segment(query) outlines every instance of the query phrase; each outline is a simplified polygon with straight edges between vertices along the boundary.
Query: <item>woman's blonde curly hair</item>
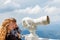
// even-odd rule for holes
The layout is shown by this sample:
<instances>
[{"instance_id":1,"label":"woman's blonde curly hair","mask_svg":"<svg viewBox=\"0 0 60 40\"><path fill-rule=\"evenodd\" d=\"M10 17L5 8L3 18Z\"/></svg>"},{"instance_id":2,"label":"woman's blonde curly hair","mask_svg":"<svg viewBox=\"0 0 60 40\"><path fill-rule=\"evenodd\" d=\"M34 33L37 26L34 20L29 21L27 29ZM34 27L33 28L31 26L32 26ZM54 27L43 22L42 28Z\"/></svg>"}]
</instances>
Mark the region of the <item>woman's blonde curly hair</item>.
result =
<instances>
[{"instance_id":1,"label":"woman's blonde curly hair","mask_svg":"<svg viewBox=\"0 0 60 40\"><path fill-rule=\"evenodd\" d=\"M6 34L8 29L7 28L9 23L11 22L15 22L17 21L13 18L8 18L10 19L5 19L2 24L0 30L0 40L5 40Z\"/></svg>"}]
</instances>

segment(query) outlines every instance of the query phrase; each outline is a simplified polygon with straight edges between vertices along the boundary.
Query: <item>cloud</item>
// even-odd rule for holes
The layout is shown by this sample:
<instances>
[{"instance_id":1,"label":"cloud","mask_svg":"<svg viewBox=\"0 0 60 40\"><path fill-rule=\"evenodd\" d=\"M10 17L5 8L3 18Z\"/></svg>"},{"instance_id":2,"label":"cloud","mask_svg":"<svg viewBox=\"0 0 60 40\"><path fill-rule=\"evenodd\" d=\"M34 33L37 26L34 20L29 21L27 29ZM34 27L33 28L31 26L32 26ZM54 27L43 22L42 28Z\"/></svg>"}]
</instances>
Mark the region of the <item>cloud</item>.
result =
<instances>
[{"instance_id":1,"label":"cloud","mask_svg":"<svg viewBox=\"0 0 60 40\"><path fill-rule=\"evenodd\" d=\"M17 3L11 0L7 0L4 2L4 6L5 4L6 6L10 4L13 8L13 6L16 7L20 7L20 4Z\"/></svg>"},{"instance_id":2,"label":"cloud","mask_svg":"<svg viewBox=\"0 0 60 40\"><path fill-rule=\"evenodd\" d=\"M60 10L59 12L60 8L55 7L51 6L53 7L45 7L44 12L45 12L50 15L59 15L60 14Z\"/></svg>"},{"instance_id":3,"label":"cloud","mask_svg":"<svg viewBox=\"0 0 60 40\"><path fill-rule=\"evenodd\" d=\"M38 5L36 5L36 6L32 8L33 7L28 7L24 9L16 10L16 12L21 13L33 14L36 14L41 12L42 10L40 6Z\"/></svg>"},{"instance_id":4,"label":"cloud","mask_svg":"<svg viewBox=\"0 0 60 40\"><path fill-rule=\"evenodd\" d=\"M48 0L50 1L46 2L46 6L47 4L50 8L52 6L56 7L60 7L60 0Z\"/></svg>"},{"instance_id":5,"label":"cloud","mask_svg":"<svg viewBox=\"0 0 60 40\"><path fill-rule=\"evenodd\" d=\"M20 4L18 4L14 2L11 0L5 0L1 6L0 4L0 13L11 12L12 11L20 8Z\"/></svg>"},{"instance_id":6,"label":"cloud","mask_svg":"<svg viewBox=\"0 0 60 40\"><path fill-rule=\"evenodd\" d=\"M0 0L0 7L5 1L7 0Z\"/></svg>"},{"instance_id":7,"label":"cloud","mask_svg":"<svg viewBox=\"0 0 60 40\"><path fill-rule=\"evenodd\" d=\"M7 4L11 2L11 0L7 0L3 3L6 4Z\"/></svg>"},{"instance_id":8,"label":"cloud","mask_svg":"<svg viewBox=\"0 0 60 40\"><path fill-rule=\"evenodd\" d=\"M60 0L54 0L52 1L56 3L60 2Z\"/></svg>"}]
</instances>

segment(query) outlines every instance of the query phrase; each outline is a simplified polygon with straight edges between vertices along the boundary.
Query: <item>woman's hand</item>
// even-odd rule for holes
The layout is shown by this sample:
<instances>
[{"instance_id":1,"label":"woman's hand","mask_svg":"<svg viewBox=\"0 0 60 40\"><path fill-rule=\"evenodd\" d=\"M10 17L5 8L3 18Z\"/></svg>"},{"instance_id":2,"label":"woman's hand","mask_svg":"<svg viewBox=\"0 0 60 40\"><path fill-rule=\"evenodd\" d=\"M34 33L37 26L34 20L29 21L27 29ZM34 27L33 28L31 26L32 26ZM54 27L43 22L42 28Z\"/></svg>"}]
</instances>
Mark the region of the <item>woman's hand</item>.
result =
<instances>
[{"instance_id":1,"label":"woman's hand","mask_svg":"<svg viewBox=\"0 0 60 40\"><path fill-rule=\"evenodd\" d=\"M17 33L18 38L21 38L21 34L19 33Z\"/></svg>"}]
</instances>

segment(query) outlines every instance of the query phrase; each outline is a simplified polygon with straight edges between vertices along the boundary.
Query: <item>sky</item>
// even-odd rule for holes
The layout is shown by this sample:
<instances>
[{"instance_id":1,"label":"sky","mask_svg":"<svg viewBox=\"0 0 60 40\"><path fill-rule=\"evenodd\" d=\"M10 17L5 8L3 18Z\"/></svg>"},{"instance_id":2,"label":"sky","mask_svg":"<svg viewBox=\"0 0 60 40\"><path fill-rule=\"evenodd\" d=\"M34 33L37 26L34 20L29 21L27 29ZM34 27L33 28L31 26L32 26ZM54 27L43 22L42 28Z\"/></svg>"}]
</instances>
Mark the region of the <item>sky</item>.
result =
<instances>
[{"instance_id":1,"label":"sky","mask_svg":"<svg viewBox=\"0 0 60 40\"><path fill-rule=\"evenodd\" d=\"M48 25L51 31L52 30L54 29L55 31L58 30L60 30L59 27L60 29L60 0L0 0L0 24L2 24L3 20L7 18L15 18L17 20L17 24L21 24L22 19L25 17L38 18L39 17L48 15L50 18L50 24ZM59 34L60 31L57 31L58 33L59 35L60 33ZM50 27L51 25L52 27ZM52 26L52 25L53 25L54 26ZM44 28L45 28L45 27L44 26ZM47 27L47 29L48 29L48 28Z\"/></svg>"},{"instance_id":2,"label":"sky","mask_svg":"<svg viewBox=\"0 0 60 40\"><path fill-rule=\"evenodd\" d=\"M60 7L59 3L60 5L60 0L0 0L0 23L1 23L3 19L11 17L18 19L17 20L18 25L20 22L18 22L22 20L22 18L26 17L39 18L37 17L48 15L50 18L51 24L56 24L54 23L59 24L60 20Z\"/></svg>"}]
</instances>

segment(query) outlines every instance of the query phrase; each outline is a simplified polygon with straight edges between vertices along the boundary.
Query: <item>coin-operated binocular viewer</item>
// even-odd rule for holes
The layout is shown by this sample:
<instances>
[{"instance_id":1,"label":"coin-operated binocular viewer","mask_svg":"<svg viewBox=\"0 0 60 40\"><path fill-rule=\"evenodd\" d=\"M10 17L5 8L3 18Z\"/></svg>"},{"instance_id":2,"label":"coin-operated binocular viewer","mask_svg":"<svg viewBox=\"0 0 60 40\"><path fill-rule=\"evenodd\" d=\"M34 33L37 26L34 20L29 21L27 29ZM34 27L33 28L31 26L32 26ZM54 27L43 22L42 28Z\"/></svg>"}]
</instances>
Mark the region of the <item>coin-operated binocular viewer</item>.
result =
<instances>
[{"instance_id":1,"label":"coin-operated binocular viewer","mask_svg":"<svg viewBox=\"0 0 60 40\"><path fill-rule=\"evenodd\" d=\"M39 38L36 34L35 32L36 30L37 25L46 25L50 23L49 16L42 16L42 17L34 19L27 17L26 17L22 19L22 23L23 27L28 29L30 32L30 34L26 35L25 40L39 40Z\"/></svg>"}]
</instances>

